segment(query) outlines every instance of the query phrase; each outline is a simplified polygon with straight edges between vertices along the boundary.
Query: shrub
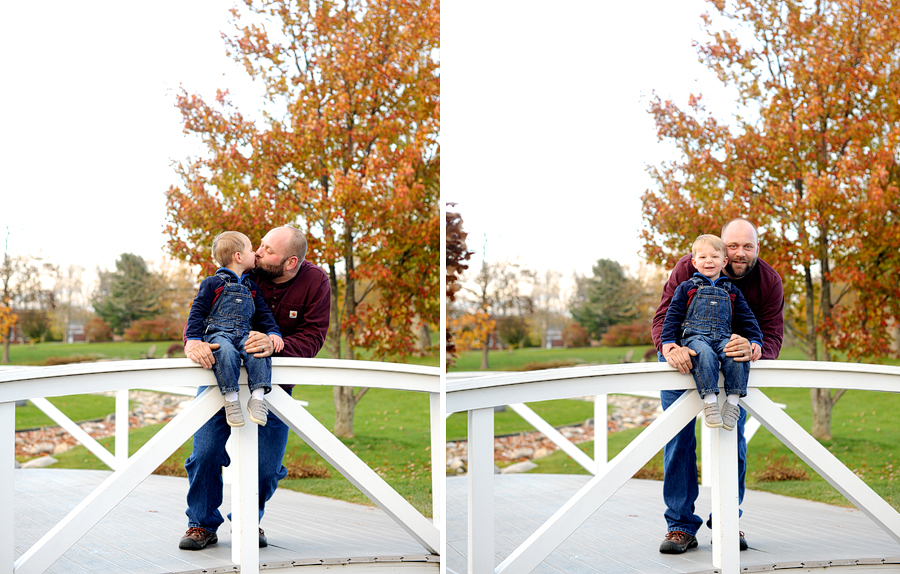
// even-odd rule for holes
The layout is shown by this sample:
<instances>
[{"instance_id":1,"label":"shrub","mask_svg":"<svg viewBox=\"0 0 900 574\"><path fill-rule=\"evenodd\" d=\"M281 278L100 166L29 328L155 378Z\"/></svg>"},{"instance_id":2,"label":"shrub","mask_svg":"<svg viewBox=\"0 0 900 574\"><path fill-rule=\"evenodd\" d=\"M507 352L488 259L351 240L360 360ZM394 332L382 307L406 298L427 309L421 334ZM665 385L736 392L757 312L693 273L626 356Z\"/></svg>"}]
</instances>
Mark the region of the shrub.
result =
<instances>
[{"instance_id":1,"label":"shrub","mask_svg":"<svg viewBox=\"0 0 900 574\"><path fill-rule=\"evenodd\" d=\"M760 483L767 482L790 481L796 480L799 481L806 481L810 479L805 469L797 467L791 465L786 456L781 456L768 461L764 470L754 473L755 480Z\"/></svg>"},{"instance_id":2,"label":"shrub","mask_svg":"<svg viewBox=\"0 0 900 574\"><path fill-rule=\"evenodd\" d=\"M615 325L609 328L607 332L602 335L601 342L604 346L614 347L625 346L652 345L651 326L651 321L638 321L628 324Z\"/></svg>"},{"instance_id":3,"label":"shrub","mask_svg":"<svg viewBox=\"0 0 900 574\"><path fill-rule=\"evenodd\" d=\"M590 335L587 330L578 323L573 322L566 325L562 332L562 336L564 344L567 348L573 348L586 347L590 345Z\"/></svg>"},{"instance_id":4,"label":"shrub","mask_svg":"<svg viewBox=\"0 0 900 574\"><path fill-rule=\"evenodd\" d=\"M112 330L108 324L102 319L98 317L93 317L85 324L84 331L87 342L104 342L112 340L113 336Z\"/></svg>"},{"instance_id":5,"label":"shrub","mask_svg":"<svg viewBox=\"0 0 900 574\"><path fill-rule=\"evenodd\" d=\"M181 338L182 332L182 325L172 319L164 318L158 318L156 319L142 320L134 321L125 332L124 336L125 340L134 342L176 340Z\"/></svg>"},{"instance_id":6,"label":"shrub","mask_svg":"<svg viewBox=\"0 0 900 574\"><path fill-rule=\"evenodd\" d=\"M309 455L304 453L289 461L285 465L288 472L286 478L290 479L311 478L330 478L331 474L327 467L319 465L312 461Z\"/></svg>"}]
</instances>

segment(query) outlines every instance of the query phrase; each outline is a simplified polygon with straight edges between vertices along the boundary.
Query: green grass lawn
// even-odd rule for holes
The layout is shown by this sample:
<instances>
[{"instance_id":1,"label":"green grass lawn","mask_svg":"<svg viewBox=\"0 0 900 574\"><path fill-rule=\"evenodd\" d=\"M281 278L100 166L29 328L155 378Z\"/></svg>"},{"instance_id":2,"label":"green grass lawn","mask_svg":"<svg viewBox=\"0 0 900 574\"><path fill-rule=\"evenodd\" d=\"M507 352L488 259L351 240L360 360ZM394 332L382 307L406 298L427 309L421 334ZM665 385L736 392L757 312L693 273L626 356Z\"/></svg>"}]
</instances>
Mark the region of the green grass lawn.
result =
<instances>
[{"instance_id":1,"label":"green grass lawn","mask_svg":"<svg viewBox=\"0 0 900 574\"><path fill-rule=\"evenodd\" d=\"M35 344L10 345L10 364L17 365L45 365L57 358L67 358L74 359L78 362L104 360L131 360L145 358L152 346L154 348L153 357L160 358L165 354L170 345L175 344L181 345L181 341L135 342L121 342L83 343L75 343L47 342ZM172 356L183 358L185 354L178 352Z\"/></svg>"},{"instance_id":2,"label":"green grass lawn","mask_svg":"<svg viewBox=\"0 0 900 574\"><path fill-rule=\"evenodd\" d=\"M10 365L43 365L52 364L60 358L68 358L69 361L78 362L104 360L133 360L145 358L153 346L153 358L161 358L172 344L181 345L181 341L133 342L120 342L86 343L71 343L47 342L31 345L10 345ZM420 357L409 357L400 362L429 366L438 366L441 361L437 353ZM360 360L369 360L369 356L365 350L356 350ZM316 357L320 358L330 358L327 349L323 348ZM172 355L177 358L184 358L184 354L179 351Z\"/></svg>"},{"instance_id":3,"label":"green grass lawn","mask_svg":"<svg viewBox=\"0 0 900 574\"><path fill-rule=\"evenodd\" d=\"M632 347L596 347L543 349L537 348L491 351L489 355L489 367L491 371L524 370L532 370L528 367L545 367L587 364L602 364L623 363L631 352L630 362L639 362L651 346L636 346ZM463 352L449 371L476 371L481 369L481 351Z\"/></svg>"},{"instance_id":4,"label":"green grass lawn","mask_svg":"<svg viewBox=\"0 0 900 574\"><path fill-rule=\"evenodd\" d=\"M72 395L48 398L49 402L59 409L76 423L95 420L103 419L108 415L115 412L115 397L89 394L87 395ZM30 402L25 406L15 408L16 418L15 427L17 431L32 429L48 426L56 426L56 423Z\"/></svg>"}]
</instances>

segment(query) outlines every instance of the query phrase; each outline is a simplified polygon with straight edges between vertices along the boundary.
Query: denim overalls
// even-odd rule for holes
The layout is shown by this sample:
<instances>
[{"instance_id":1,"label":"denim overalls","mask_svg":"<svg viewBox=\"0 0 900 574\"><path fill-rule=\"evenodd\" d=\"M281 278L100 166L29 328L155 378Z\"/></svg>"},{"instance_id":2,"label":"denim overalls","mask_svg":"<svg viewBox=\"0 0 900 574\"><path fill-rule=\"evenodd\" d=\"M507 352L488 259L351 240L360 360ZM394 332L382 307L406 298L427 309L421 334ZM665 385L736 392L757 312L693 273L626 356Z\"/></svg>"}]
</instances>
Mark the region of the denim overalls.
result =
<instances>
[{"instance_id":1,"label":"denim overalls","mask_svg":"<svg viewBox=\"0 0 900 574\"><path fill-rule=\"evenodd\" d=\"M691 281L696 285L697 289L686 312L682 325L681 344L696 351L697 355L692 357L692 373L699 393L702 397L710 393L718 394L719 369L723 370L726 394L737 394L745 397L750 366L750 362L737 362L725 355L724 347L730 340L732 329L732 302L729 294L730 284L726 279L719 279L714 286L708 280L698 277L692 277Z\"/></svg>"},{"instance_id":2,"label":"denim overalls","mask_svg":"<svg viewBox=\"0 0 900 574\"><path fill-rule=\"evenodd\" d=\"M244 346L251 328L251 321L255 311L253 298L248 287L234 278L233 274L221 272L216 275L225 281L224 289L217 298L206 320L203 341L211 344L218 343L220 347L213 351L215 360L214 369L217 382L222 394L239 390L238 382L242 360L247 370L249 387L251 391L257 388L265 388L268 393L271 389L271 357L258 358L246 352Z\"/></svg>"}]
</instances>

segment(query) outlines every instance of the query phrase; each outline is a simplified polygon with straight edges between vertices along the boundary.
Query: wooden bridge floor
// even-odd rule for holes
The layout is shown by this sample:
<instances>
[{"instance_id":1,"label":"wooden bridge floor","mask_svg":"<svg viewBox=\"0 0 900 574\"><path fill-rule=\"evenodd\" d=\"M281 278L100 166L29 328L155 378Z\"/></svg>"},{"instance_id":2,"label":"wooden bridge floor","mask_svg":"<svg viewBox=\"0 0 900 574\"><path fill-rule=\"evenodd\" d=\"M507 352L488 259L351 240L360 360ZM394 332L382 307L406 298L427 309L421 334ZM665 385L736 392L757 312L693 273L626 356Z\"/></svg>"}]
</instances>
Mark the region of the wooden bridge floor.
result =
<instances>
[{"instance_id":1,"label":"wooden bridge floor","mask_svg":"<svg viewBox=\"0 0 900 574\"><path fill-rule=\"evenodd\" d=\"M228 521L218 530L219 543L200 551L178 550L178 542L187 529L187 519L184 513L188 479L151 475L56 562L47 572L59 574L188 573L233 572L237 567L231 564L231 535ZM280 489L267 506L262 524L270 546L260 550L261 570L287 563L316 565L342 563L353 557L362 563L374 559L399 566L416 564L434 572L438 570L438 558L430 555L407 533L379 509ZM15 550L17 558L109 476L110 472L54 469L15 470ZM224 512L230 508L229 488L226 484Z\"/></svg>"},{"instance_id":2,"label":"wooden bridge floor","mask_svg":"<svg viewBox=\"0 0 900 574\"><path fill-rule=\"evenodd\" d=\"M742 572L782 569L811 572L810 568L830 565L834 570L873 571L858 564L880 564L876 572L900 572L900 545L858 509L833 506L756 491L746 490L740 529L745 532L750 549L741 553ZM709 529L704 526L698 534L699 547L680 555L663 555L657 550L666 531L661 481L630 480L566 541L555 550L534 572L544 574L574 573L629 574L661 574L713 572ZM495 475L495 567L543 523L591 477L584 475ZM467 483L465 476L447 479L447 572L466 573ZM708 516L710 509L710 489L702 486L696 509L700 516Z\"/></svg>"}]
</instances>

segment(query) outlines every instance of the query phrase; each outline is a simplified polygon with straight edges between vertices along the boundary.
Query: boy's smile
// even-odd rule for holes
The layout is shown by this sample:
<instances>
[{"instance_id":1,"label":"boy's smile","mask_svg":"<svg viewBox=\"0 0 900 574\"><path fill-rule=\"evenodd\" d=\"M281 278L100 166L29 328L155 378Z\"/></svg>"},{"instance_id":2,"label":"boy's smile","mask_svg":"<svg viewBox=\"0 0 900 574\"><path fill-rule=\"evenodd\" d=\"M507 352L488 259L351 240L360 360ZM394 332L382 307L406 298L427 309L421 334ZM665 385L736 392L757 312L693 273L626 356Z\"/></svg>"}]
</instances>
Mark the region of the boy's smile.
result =
<instances>
[{"instance_id":1,"label":"boy's smile","mask_svg":"<svg viewBox=\"0 0 900 574\"><path fill-rule=\"evenodd\" d=\"M704 276L712 280L718 279L722 271L728 260L724 254L710 245L702 244L698 246L696 255L692 255L692 263L697 270Z\"/></svg>"}]
</instances>

